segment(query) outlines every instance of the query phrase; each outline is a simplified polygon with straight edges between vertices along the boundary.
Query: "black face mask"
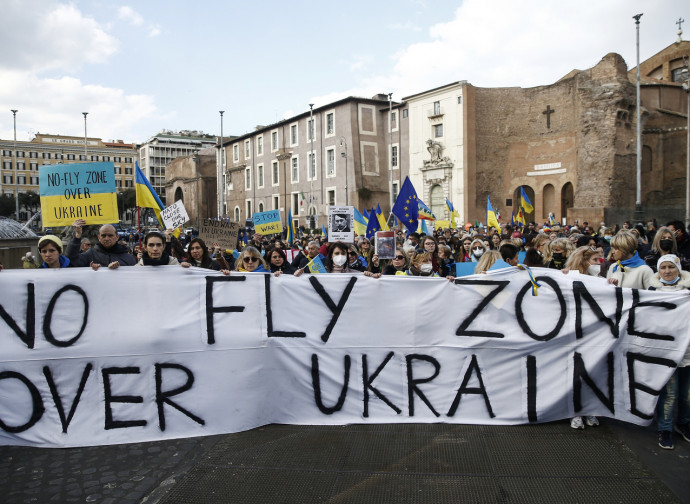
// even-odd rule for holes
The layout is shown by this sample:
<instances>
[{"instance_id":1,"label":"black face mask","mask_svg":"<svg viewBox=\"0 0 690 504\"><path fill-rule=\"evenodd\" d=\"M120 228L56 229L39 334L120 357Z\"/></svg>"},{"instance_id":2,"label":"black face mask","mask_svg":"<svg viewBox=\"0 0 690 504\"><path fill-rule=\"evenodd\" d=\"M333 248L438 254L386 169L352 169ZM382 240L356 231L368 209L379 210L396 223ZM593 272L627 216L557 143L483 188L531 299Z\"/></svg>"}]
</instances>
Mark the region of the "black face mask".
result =
<instances>
[{"instance_id":1,"label":"black face mask","mask_svg":"<svg viewBox=\"0 0 690 504\"><path fill-rule=\"evenodd\" d=\"M673 241L669 239L661 239L659 243L661 249L665 251L672 251Z\"/></svg>"},{"instance_id":2,"label":"black face mask","mask_svg":"<svg viewBox=\"0 0 690 504\"><path fill-rule=\"evenodd\" d=\"M553 259L558 262L562 262L563 258L563 254L561 253L554 253L553 255Z\"/></svg>"}]
</instances>

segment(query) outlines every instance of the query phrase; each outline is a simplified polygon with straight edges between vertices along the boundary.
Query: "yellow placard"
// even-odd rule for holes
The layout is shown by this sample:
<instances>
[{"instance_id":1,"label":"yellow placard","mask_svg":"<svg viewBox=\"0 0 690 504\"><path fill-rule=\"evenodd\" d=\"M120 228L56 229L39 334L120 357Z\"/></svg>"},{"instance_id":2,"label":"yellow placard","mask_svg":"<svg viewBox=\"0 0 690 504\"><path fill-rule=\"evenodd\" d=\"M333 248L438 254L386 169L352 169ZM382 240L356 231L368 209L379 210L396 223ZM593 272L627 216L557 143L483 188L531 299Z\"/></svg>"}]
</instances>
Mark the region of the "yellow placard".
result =
<instances>
[{"instance_id":1,"label":"yellow placard","mask_svg":"<svg viewBox=\"0 0 690 504\"><path fill-rule=\"evenodd\" d=\"M117 223L119 219L117 204L117 198L115 193L102 193L98 194L91 194L81 199L62 196L41 196L41 214L44 227L57 226L70 226L76 219L84 219L87 224L96 224Z\"/></svg>"}]
</instances>

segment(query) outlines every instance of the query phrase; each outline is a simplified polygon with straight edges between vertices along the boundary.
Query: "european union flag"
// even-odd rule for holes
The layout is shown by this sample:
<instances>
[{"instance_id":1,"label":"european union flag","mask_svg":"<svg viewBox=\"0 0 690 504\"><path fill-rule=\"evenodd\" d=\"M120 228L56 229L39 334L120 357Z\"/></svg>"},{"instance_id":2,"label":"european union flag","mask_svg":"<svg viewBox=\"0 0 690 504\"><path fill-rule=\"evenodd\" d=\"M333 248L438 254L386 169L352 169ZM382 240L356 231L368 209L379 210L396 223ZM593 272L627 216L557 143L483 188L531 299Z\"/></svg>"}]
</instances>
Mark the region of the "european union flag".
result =
<instances>
[{"instance_id":1,"label":"european union flag","mask_svg":"<svg viewBox=\"0 0 690 504\"><path fill-rule=\"evenodd\" d=\"M370 239L374 238L376 232L381 230L379 222L377 218L375 209L371 208L366 231L366 238Z\"/></svg>"},{"instance_id":2,"label":"european union flag","mask_svg":"<svg viewBox=\"0 0 690 504\"><path fill-rule=\"evenodd\" d=\"M392 212L405 226L411 232L416 232L418 225L418 221L419 211L417 194L410 180L406 177L399 194L393 207Z\"/></svg>"}]
</instances>

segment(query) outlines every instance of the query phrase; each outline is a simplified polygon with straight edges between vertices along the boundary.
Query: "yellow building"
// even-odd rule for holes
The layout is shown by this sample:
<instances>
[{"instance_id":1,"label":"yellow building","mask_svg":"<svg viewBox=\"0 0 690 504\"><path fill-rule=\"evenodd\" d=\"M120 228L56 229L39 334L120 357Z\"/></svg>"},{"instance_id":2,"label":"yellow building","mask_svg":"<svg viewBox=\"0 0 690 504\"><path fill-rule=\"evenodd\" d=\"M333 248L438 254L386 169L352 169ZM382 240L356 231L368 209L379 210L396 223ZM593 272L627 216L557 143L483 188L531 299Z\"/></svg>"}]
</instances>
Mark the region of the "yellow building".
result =
<instances>
[{"instance_id":1,"label":"yellow building","mask_svg":"<svg viewBox=\"0 0 690 504\"><path fill-rule=\"evenodd\" d=\"M16 156L14 156L14 140L0 140L0 194L13 194L31 191L39 193L39 171L41 166L87 162L114 162L116 189L120 192L128 188L134 188L135 172L135 163L138 159L138 151L135 145L127 144L122 141L105 142L98 138L87 138L86 150L83 137L37 134L31 141L16 141ZM27 220L30 216L29 209L20 209L19 221Z\"/></svg>"}]
</instances>

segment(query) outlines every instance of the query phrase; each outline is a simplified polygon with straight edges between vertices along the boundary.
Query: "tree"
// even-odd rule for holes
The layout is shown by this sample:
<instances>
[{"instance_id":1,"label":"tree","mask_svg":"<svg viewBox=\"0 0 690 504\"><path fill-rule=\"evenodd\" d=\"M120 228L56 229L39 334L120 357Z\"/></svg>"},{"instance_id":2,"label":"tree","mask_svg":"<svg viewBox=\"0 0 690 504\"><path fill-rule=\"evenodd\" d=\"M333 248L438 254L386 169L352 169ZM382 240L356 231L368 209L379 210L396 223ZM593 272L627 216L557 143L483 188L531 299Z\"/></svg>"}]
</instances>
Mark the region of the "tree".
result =
<instances>
[{"instance_id":1,"label":"tree","mask_svg":"<svg viewBox=\"0 0 690 504\"><path fill-rule=\"evenodd\" d=\"M0 197L0 216L4 217L8 217L12 216L15 212L16 205L14 195L10 194L2 194Z\"/></svg>"},{"instance_id":2,"label":"tree","mask_svg":"<svg viewBox=\"0 0 690 504\"><path fill-rule=\"evenodd\" d=\"M27 191L29 192L19 193L19 200L20 206L31 211L32 214L36 213L40 207L40 195L34 191Z\"/></svg>"},{"instance_id":3,"label":"tree","mask_svg":"<svg viewBox=\"0 0 690 504\"><path fill-rule=\"evenodd\" d=\"M136 207L136 190L132 188L129 188L122 192L117 192L117 197L118 211L121 217L128 211L133 211Z\"/></svg>"}]
</instances>

